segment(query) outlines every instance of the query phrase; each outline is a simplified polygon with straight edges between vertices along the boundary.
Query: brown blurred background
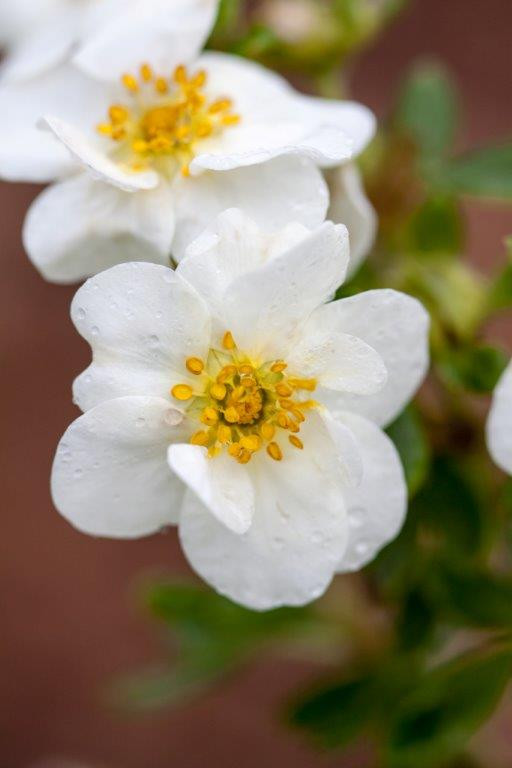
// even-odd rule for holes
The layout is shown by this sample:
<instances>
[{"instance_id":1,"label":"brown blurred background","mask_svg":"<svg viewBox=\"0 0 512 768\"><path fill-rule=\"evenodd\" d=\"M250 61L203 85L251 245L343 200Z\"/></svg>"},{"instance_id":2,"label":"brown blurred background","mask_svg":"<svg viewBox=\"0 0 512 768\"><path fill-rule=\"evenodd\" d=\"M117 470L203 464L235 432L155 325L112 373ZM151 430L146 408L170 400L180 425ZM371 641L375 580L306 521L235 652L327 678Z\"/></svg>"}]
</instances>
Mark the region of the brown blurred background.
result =
<instances>
[{"instance_id":1,"label":"brown blurred background","mask_svg":"<svg viewBox=\"0 0 512 768\"><path fill-rule=\"evenodd\" d=\"M292 766L299 768L361 767L361 757L320 757L278 723L279 705L297 686L311 678L313 670L305 665L263 660L206 698L177 712L130 718L105 710L99 694L106 680L162 655L157 632L133 601L133 587L141 572L156 568L174 574L190 574L173 533L135 542L97 541L75 532L55 513L49 496L48 479L54 449L62 432L77 413L70 401L70 381L88 363L89 352L72 327L67 309L74 290L45 284L26 260L19 237L24 213L37 190L28 186L0 184L0 299L2 438L1 474L4 500L0 541L0 685L0 768L27 768L42 761L40 768L65 768L64 763L42 763L43 759L61 756L97 768L211 768ZM439 56L451 69L463 92L467 129L460 142L461 148L512 135L511 0L414 0L411 10L390 28L354 69L353 94L383 117L401 76L411 61L420 56ZM467 204L471 260L485 269L504 259L501 237L512 232L512 208ZM503 767L512 765L512 734L504 732L499 748Z\"/></svg>"}]
</instances>

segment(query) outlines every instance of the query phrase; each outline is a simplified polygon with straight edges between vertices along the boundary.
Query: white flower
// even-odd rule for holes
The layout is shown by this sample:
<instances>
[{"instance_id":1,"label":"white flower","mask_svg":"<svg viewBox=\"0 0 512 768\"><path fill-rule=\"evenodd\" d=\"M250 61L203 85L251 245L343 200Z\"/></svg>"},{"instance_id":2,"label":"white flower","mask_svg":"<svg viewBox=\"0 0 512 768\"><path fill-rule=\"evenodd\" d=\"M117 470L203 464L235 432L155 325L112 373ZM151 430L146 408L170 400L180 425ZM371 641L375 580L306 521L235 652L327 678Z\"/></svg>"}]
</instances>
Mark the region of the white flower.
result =
<instances>
[{"instance_id":1,"label":"white flower","mask_svg":"<svg viewBox=\"0 0 512 768\"><path fill-rule=\"evenodd\" d=\"M164 14L164 1L159 0L160 16L142 16L147 4L139 5L140 24L135 24L132 14L118 14L112 21L116 34L99 33L68 62L24 83L4 83L0 88L0 109L5 116L0 125L0 174L11 180L46 181L66 177L38 197L28 215L23 238L29 255L46 278L59 282L75 281L133 256L167 264L171 253L178 261L186 247L223 210L235 204L271 230L296 219L311 228L325 219L329 195L320 168L336 167L357 155L367 144L374 132L374 117L366 108L351 102L330 102L297 94L282 77L237 57L212 53L197 56L213 21L214 0L178 0L179 12ZM40 115L47 115L46 126L53 132L35 132L33 125ZM159 56L164 37L169 57Z\"/></svg>"},{"instance_id":2,"label":"white flower","mask_svg":"<svg viewBox=\"0 0 512 768\"><path fill-rule=\"evenodd\" d=\"M66 62L71 62L90 74L101 79L119 75L134 62L134 56L141 55L154 66L161 68L171 68L197 54L208 36L218 9L218 0L15 0L0 0L0 44L8 46L9 55L2 68L2 76L13 83L42 75ZM190 47L191 37L197 47L193 53Z\"/></svg>"},{"instance_id":3,"label":"white flower","mask_svg":"<svg viewBox=\"0 0 512 768\"><path fill-rule=\"evenodd\" d=\"M58 449L51 479L56 508L78 529L94 535L131 538L150 534L168 525L177 525L183 549L193 568L220 593L255 609L304 604L323 593L335 573L357 570L400 530L406 508L406 491L402 469L395 447L379 427L396 416L421 383L427 367L428 316L416 300L391 290L375 291L325 305L344 278L348 261L347 229L327 222L312 233L297 223L270 237L235 209L220 215L215 229L195 241L175 272L162 266L144 263L121 264L90 279L77 293L72 305L72 319L93 350L93 363L74 383L75 402L86 412L69 427Z\"/></svg>"},{"instance_id":4,"label":"white flower","mask_svg":"<svg viewBox=\"0 0 512 768\"><path fill-rule=\"evenodd\" d=\"M487 445L492 457L496 464L508 474L512 474L512 362L502 376L495 390L492 404L487 424Z\"/></svg>"}]
</instances>

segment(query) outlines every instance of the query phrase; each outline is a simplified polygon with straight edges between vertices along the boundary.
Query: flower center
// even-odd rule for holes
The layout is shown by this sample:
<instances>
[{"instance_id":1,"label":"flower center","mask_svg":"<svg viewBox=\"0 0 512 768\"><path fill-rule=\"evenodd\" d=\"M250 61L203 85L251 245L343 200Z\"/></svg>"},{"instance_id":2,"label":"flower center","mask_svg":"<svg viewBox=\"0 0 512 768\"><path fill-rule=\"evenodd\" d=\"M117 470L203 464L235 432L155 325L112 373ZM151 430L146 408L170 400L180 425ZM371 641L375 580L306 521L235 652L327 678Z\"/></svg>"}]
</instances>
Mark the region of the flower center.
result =
<instances>
[{"instance_id":1,"label":"flower center","mask_svg":"<svg viewBox=\"0 0 512 768\"><path fill-rule=\"evenodd\" d=\"M261 364L252 360L238 349L232 335L228 330L222 340L221 349L210 348L206 361L193 357L186 359L185 364L187 371L197 377L197 388L187 384L176 384L170 392L176 400L187 404L186 411L189 416L201 423L202 427L191 438L191 444L207 447L210 458L214 457L226 450L238 463L247 464L254 454L265 447L267 454L277 462L283 459L283 438L287 437L289 444L298 449L303 449L303 443L298 436L309 409L317 405L309 396L316 388L316 381L312 379L299 379L287 375L287 362L280 360L268 361Z\"/></svg>"},{"instance_id":2,"label":"flower center","mask_svg":"<svg viewBox=\"0 0 512 768\"><path fill-rule=\"evenodd\" d=\"M232 100L225 98L209 101L204 91L207 81L207 74L203 69L190 76L184 66L178 66L171 78L156 77L148 64L143 64L138 78L129 74L122 76L122 82L131 99L130 105L114 104L108 110L108 121L97 126L98 132L114 141L118 160L127 164L135 171L145 170L149 167L156 167L163 175L172 176L178 168L188 177L190 163L196 153L196 146L199 141L217 135L226 128L238 124L241 117L232 111Z\"/></svg>"}]
</instances>

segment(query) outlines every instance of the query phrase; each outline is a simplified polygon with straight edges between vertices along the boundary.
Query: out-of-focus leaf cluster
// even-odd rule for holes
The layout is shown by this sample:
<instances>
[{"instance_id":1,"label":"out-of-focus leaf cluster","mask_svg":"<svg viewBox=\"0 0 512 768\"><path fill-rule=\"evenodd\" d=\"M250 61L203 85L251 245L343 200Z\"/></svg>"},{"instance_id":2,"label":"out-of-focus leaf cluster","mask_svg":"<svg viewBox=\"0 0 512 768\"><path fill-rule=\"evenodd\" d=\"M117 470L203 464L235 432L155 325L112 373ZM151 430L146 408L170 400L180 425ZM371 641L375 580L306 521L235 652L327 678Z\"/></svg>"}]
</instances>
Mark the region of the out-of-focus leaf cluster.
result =
<instances>
[{"instance_id":1,"label":"out-of-focus leaf cluster","mask_svg":"<svg viewBox=\"0 0 512 768\"><path fill-rule=\"evenodd\" d=\"M323 747L340 749L364 737L374 745L374 768L476 768L480 765L466 748L471 736L492 715L512 676L512 482L505 483L487 455L483 438L487 400L510 356L486 337L486 322L496 313L512 308L512 242L488 244L497 263L505 263L486 277L466 262L465 198L482 198L512 203L512 140L459 152L460 102L454 83L439 64L423 63L414 67L401 87L394 109L362 161L365 185L381 221L378 241L370 257L349 284L338 291L340 297L371 288L397 288L420 298L432 316L432 374L418 400L387 430L402 458L410 496L409 514L403 530L358 580L338 580L364 597L364 604L351 612L346 593L334 587L324 600L306 609L287 609L260 614L245 610L201 587L157 581L149 590L149 608L167 630L170 655L165 665L122 681L115 694L137 709L179 703L217 683L261 652L300 650L323 664L322 680L288 704L289 721ZM313 79L324 93L340 87L340 65L370 41L405 3L394 0L223 0L213 45ZM385 615L386 631L376 637L372 611Z\"/></svg>"}]
</instances>

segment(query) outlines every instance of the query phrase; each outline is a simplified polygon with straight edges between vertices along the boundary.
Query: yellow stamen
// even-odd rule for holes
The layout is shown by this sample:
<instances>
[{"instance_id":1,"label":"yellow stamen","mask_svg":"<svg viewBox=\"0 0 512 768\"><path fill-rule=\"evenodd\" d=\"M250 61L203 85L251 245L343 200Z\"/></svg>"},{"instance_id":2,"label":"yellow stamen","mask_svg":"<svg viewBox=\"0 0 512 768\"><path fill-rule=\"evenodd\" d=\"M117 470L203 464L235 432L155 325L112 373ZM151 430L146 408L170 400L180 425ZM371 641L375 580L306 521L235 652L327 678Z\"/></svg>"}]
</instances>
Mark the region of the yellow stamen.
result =
<instances>
[{"instance_id":1,"label":"yellow stamen","mask_svg":"<svg viewBox=\"0 0 512 768\"><path fill-rule=\"evenodd\" d=\"M225 418L228 423L234 424L238 422L238 411L236 408L232 407L228 407L225 412L224 415Z\"/></svg>"},{"instance_id":2,"label":"yellow stamen","mask_svg":"<svg viewBox=\"0 0 512 768\"><path fill-rule=\"evenodd\" d=\"M314 391L317 386L317 381L314 379L297 379L289 379L289 385L297 389L300 389L308 391Z\"/></svg>"},{"instance_id":3,"label":"yellow stamen","mask_svg":"<svg viewBox=\"0 0 512 768\"><path fill-rule=\"evenodd\" d=\"M228 452L232 457L237 458L240 454L242 450L242 446L238 443L232 443L228 448Z\"/></svg>"},{"instance_id":4,"label":"yellow stamen","mask_svg":"<svg viewBox=\"0 0 512 768\"><path fill-rule=\"evenodd\" d=\"M274 436L276 431L274 426L268 422L261 424L260 432L263 438L268 441L272 440Z\"/></svg>"},{"instance_id":5,"label":"yellow stamen","mask_svg":"<svg viewBox=\"0 0 512 768\"><path fill-rule=\"evenodd\" d=\"M220 424L217 431L217 437L218 441L224 444L228 443L231 439L231 428L224 424Z\"/></svg>"},{"instance_id":6,"label":"yellow stamen","mask_svg":"<svg viewBox=\"0 0 512 768\"><path fill-rule=\"evenodd\" d=\"M281 461L283 457L282 451L277 443L271 442L267 447L267 452L270 457L276 461Z\"/></svg>"},{"instance_id":7,"label":"yellow stamen","mask_svg":"<svg viewBox=\"0 0 512 768\"><path fill-rule=\"evenodd\" d=\"M176 399L180 401L186 401L192 398L193 392L192 388L188 385L182 384L178 384L173 387L171 391L172 396Z\"/></svg>"},{"instance_id":8,"label":"yellow stamen","mask_svg":"<svg viewBox=\"0 0 512 768\"><path fill-rule=\"evenodd\" d=\"M223 348L227 350L231 350L235 349L236 345L232 334L229 330L224 335L222 342L222 344Z\"/></svg>"},{"instance_id":9,"label":"yellow stamen","mask_svg":"<svg viewBox=\"0 0 512 768\"><path fill-rule=\"evenodd\" d=\"M226 397L227 391L225 384L214 383L210 388L210 393L211 397L218 401L222 401Z\"/></svg>"},{"instance_id":10,"label":"yellow stamen","mask_svg":"<svg viewBox=\"0 0 512 768\"><path fill-rule=\"evenodd\" d=\"M289 398L293 393L293 389L285 383L280 383L276 385L275 389L278 395L283 398Z\"/></svg>"},{"instance_id":11,"label":"yellow stamen","mask_svg":"<svg viewBox=\"0 0 512 768\"><path fill-rule=\"evenodd\" d=\"M237 461L241 464L245 464L249 463L252 457L252 455L251 451L242 448L237 458Z\"/></svg>"},{"instance_id":12,"label":"yellow stamen","mask_svg":"<svg viewBox=\"0 0 512 768\"><path fill-rule=\"evenodd\" d=\"M208 433L204 431L200 431L195 433L190 440L191 445L203 446L207 446L209 440Z\"/></svg>"},{"instance_id":13,"label":"yellow stamen","mask_svg":"<svg viewBox=\"0 0 512 768\"><path fill-rule=\"evenodd\" d=\"M301 450L303 450L304 446L302 441L297 437L294 435L290 435L289 438L290 443L295 447Z\"/></svg>"},{"instance_id":14,"label":"yellow stamen","mask_svg":"<svg viewBox=\"0 0 512 768\"><path fill-rule=\"evenodd\" d=\"M202 411L201 418L201 422L208 426L214 426L218 423L219 415L216 409L212 407L207 407Z\"/></svg>"},{"instance_id":15,"label":"yellow stamen","mask_svg":"<svg viewBox=\"0 0 512 768\"><path fill-rule=\"evenodd\" d=\"M254 452L258 451L261 447L261 440L258 436L253 434L254 435L243 436L240 441L241 446L249 451Z\"/></svg>"},{"instance_id":16,"label":"yellow stamen","mask_svg":"<svg viewBox=\"0 0 512 768\"><path fill-rule=\"evenodd\" d=\"M127 120L129 116L129 112L124 106L120 105L112 105L109 109L109 117L113 125L118 125L123 124Z\"/></svg>"},{"instance_id":17,"label":"yellow stamen","mask_svg":"<svg viewBox=\"0 0 512 768\"><path fill-rule=\"evenodd\" d=\"M204 365L203 361L195 357L191 357L186 360L186 367L188 371L195 375L200 375L204 369Z\"/></svg>"},{"instance_id":18,"label":"yellow stamen","mask_svg":"<svg viewBox=\"0 0 512 768\"><path fill-rule=\"evenodd\" d=\"M155 90L160 94L165 94L169 92L169 85L166 79L162 77L158 77L155 81Z\"/></svg>"},{"instance_id":19,"label":"yellow stamen","mask_svg":"<svg viewBox=\"0 0 512 768\"><path fill-rule=\"evenodd\" d=\"M149 64L145 63L140 67L140 72L142 79L146 82L150 82L153 78L153 72Z\"/></svg>"},{"instance_id":20,"label":"yellow stamen","mask_svg":"<svg viewBox=\"0 0 512 768\"><path fill-rule=\"evenodd\" d=\"M287 363L283 361L276 361L271 367L271 372L276 373L280 373L284 371L287 367Z\"/></svg>"},{"instance_id":21,"label":"yellow stamen","mask_svg":"<svg viewBox=\"0 0 512 768\"><path fill-rule=\"evenodd\" d=\"M137 79L133 75L129 74L124 74L121 79L124 86L127 90L134 93L139 90L139 85Z\"/></svg>"}]
</instances>

